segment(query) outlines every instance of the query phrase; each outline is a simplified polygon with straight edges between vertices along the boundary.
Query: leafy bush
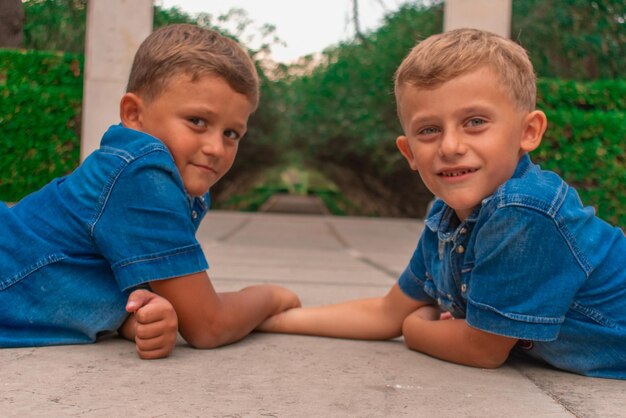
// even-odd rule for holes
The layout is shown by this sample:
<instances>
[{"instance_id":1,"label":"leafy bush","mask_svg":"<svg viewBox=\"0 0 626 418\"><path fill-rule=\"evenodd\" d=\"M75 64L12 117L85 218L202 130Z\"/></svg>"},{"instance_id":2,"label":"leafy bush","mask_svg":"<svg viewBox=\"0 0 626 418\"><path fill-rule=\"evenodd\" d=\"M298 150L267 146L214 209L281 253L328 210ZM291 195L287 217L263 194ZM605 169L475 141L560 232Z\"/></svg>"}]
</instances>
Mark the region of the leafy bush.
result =
<instances>
[{"instance_id":1,"label":"leafy bush","mask_svg":"<svg viewBox=\"0 0 626 418\"><path fill-rule=\"evenodd\" d=\"M290 80L285 117L290 123L289 135L293 145L304 156L306 164L326 174L360 210L356 214L395 216L402 215L422 215L431 196L416 175L407 169L407 164L395 148L395 139L401 131L395 112L392 79L397 66L415 44L416 40L441 31L443 16L443 7L441 3L432 8L406 6L396 13L387 17L384 25L376 31L366 35L363 41L344 44L325 52L325 63L319 65L309 74Z\"/></svg>"},{"instance_id":2,"label":"leafy bush","mask_svg":"<svg viewBox=\"0 0 626 418\"><path fill-rule=\"evenodd\" d=\"M431 196L417 175L411 171L395 147L394 140L401 131L396 117L392 79L396 67L417 41L442 30L443 1L434 0L428 6L408 5L386 17L384 25L357 41L348 42L327 50L318 66L311 61L303 68L283 68L282 80L269 80L261 70L262 86L261 105L250 121L249 133L241 144L238 157L232 170L213 189L217 202L237 200L234 193L253 186L262 172L287 160L298 160L304 168L312 168L328 176L352 203L341 209L349 214L400 216L423 216L425 207ZM513 4L513 34L529 51L538 73L538 107L545 110L549 119L549 128L542 144L532 157L544 167L556 171L578 189L584 203L594 205L601 217L620 225L626 225L626 188L624 147L626 82L623 78L624 56L623 6L616 0L556 0L552 2L517 0ZM58 175L65 174L78 164L78 141L82 71L82 56L32 51L26 52L0 51L0 135L0 200L16 200ZM175 10L159 14L163 22L174 20L186 21L189 17ZM81 7L85 0L62 0ZM595 77L614 78L581 82L568 79L590 80ZM54 0L30 0L33 6ZM548 34L554 47L544 48ZM267 194L263 191L256 200L262 201Z\"/></svg>"},{"instance_id":3,"label":"leafy bush","mask_svg":"<svg viewBox=\"0 0 626 418\"><path fill-rule=\"evenodd\" d=\"M0 174L0 200L16 201L29 192L40 188L53 178L67 174L76 167L79 157L79 130L82 89L70 87L12 87L4 89L0 98L0 122L3 126L1 135L3 139L0 143Z\"/></svg>"},{"instance_id":4,"label":"leafy bush","mask_svg":"<svg viewBox=\"0 0 626 418\"><path fill-rule=\"evenodd\" d=\"M541 145L532 155L533 159L544 168L557 172L571 185L577 189L583 202L595 207L599 216L614 224L626 226L626 153L624 142L626 135L626 123L624 109L626 109L626 80L597 80L589 82L583 82L567 80L542 79L538 81L538 107L546 112L548 119L548 128Z\"/></svg>"},{"instance_id":5,"label":"leafy bush","mask_svg":"<svg viewBox=\"0 0 626 418\"><path fill-rule=\"evenodd\" d=\"M73 86L82 87L83 77L82 71L83 65L83 56L78 54L64 53L57 53L45 51L30 50L26 51L22 50L0 49L0 84L11 86Z\"/></svg>"},{"instance_id":6,"label":"leafy bush","mask_svg":"<svg viewBox=\"0 0 626 418\"><path fill-rule=\"evenodd\" d=\"M426 205L432 196L396 150L394 140L401 130L396 118L392 79L396 68L418 39L440 32L443 13L441 3L429 7L407 6L389 17L379 30L366 35L363 42L344 44L325 52L325 61L308 74L291 80L287 109L293 143L306 158L305 163L327 174L356 205L363 214L423 216ZM550 127L542 146L532 157L544 166L558 172L569 182L580 189L583 202L596 206L601 217L618 224L626 225L626 185L623 168L624 112L626 81L622 79L585 82L539 78L538 83L538 107L547 111Z\"/></svg>"},{"instance_id":7,"label":"leafy bush","mask_svg":"<svg viewBox=\"0 0 626 418\"><path fill-rule=\"evenodd\" d=\"M27 194L41 187L54 178L70 173L79 164L83 55L37 51L0 50L0 136L0 200L17 201ZM260 68L261 81L261 107L249 120L249 132L242 141L238 157L231 171L212 191L216 202L232 194L232 190L239 190L252 184L261 171L279 163L281 156L278 150L281 142L276 139L280 114L273 102L277 99L271 83Z\"/></svg>"},{"instance_id":8,"label":"leafy bush","mask_svg":"<svg viewBox=\"0 0 626 418\"><path fill-rule=\"evenodd\" d=\"M64 175L72 171L78 164L80 142L79 138L82 95L82 57L78 55L33 51L0 50L0 85L2 89L0 96L0 156L0 200L16 201L28 193L41 187L53 178Z\"/></svg>"},{"instance_id":9,"label":"leafy bush","mask_svg":"<svg viewBox=\"0 0 626 418\"><path fill-rule=\"evenodd\" d=\"M514 0L512 4L512 37L526 48L538 74L543 77L554 77L579 80L612 79L624 77L624 68L626 68L626 52L624 48L626 42L625 17L626 13L624 0Z\"/></svg>"},{"instance_id":10,"label":"leafy bush","mask_svg":"<svg viewBox=\"0 0 626 418\"><path fill-rule=\"evenodd\" d=\"M626 80L622 79L610 80L597 80L586 82L540 78L537 82L538 105L543 109L565 109L572 108L581 110L616 111L624 111L626 108Z\"/></svg>"},{"instance_id":11,"label":"leafy bush","mask_svg":"<svg viewBox=\"0 0 626 418\"><path fill-rule=\"evenodd\" d=\"M544 168L557 172L571 185L577 189L583 202L595 207L600 217L616 225L626 226L626 161L626 153L624 146L626 119L624 112L583 111L572 109L546 110L549 126L541 146L532 155L532 159Z\"/></svg>"}]
</instances>

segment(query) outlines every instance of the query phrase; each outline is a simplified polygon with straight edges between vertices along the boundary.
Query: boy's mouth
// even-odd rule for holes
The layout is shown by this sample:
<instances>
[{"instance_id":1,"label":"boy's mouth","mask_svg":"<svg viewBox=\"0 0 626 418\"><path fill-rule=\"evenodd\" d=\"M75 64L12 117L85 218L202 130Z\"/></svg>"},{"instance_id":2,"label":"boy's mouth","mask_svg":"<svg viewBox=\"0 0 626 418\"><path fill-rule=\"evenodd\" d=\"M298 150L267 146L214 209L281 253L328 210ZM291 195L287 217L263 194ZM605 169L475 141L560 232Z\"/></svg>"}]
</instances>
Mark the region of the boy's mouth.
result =
<instances>
[{"instance_id":1,"label":"boy's mouth","mask_svg":"<svg viewBox=\"0 0 626 418\"><path fill-rule=\"evenodd\" d=\"M212 167L208 165L200 164L191 164L205 172L214 173L216 173L216 170Z\"/></svg>"},{"instance_id":2,"label":"boy's mouth","mask_svg":"<svg viewBox=\"0 0 626 418\"><path fill-rule=\"evenodd\" d=\"M439 172L438 175L444 177L457 177L476 172L479 169L473 168L460 168L458 169L444 170Z\"/></svg>"}]
</instances>

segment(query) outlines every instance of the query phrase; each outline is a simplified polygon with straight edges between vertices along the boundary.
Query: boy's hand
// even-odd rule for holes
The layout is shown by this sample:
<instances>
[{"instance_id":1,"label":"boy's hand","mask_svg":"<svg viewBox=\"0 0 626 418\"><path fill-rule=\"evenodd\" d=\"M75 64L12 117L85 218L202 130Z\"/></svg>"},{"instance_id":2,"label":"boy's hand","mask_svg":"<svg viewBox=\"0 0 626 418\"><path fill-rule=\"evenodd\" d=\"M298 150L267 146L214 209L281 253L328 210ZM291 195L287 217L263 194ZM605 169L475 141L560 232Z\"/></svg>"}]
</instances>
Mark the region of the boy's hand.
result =
<instances>
[{"instance_id":1,"label":"boy's hand","mask_svg":"<svg viewBox=\"0 0 626 418\"><path fill-rule=\"evenodd\" d=\"M129 317L120 330L125 337L135 341L137 353L141 359L154 359L166 357L174 350L178 329L178 321L176 313L172 305L164 298L147 290L141 289L131 293L126 306L126 310L134 314Z\"/></svg>"},{"instance_id":2,"label":"boy's hand","mask_svg":"<svg viewBox=\"0 0 626 418\"><path fill-rule=\"evenodd\" d=\"M175 307L181 336L194 348L213 348L232 343L245 337L267 318L287 309L300 306L300 301L294 293L282 287L268 284L249 286L238 291L233 291L217 293L205 271L184 276L150 282L151 290L164 297Z\"/></svg>"},{"instance_id":3,"label":"boy's hand","mask_svg":"<svg viewBox=\"0 0 626 418\"><path fill-rule=\"evenodd\" d=\"M293 309L302 307L298 296L291 291L282 287L273 285L263 285L269 288L274 296L276 309L274 313L255 328L256 331L271 332L281 332L280 321L286 313L287 314L292 313Z\"/></svg>"},{"instance_id":4,"label":"boy's hand","mask_svg":"<svg viewBox=\"0 0 626 418\"><path fill-rule=\"evenodd\" d=\"M276 309L274 315L289 309L301 307L301 303L299 297L293 292L288 289L279 286L273 285L265 285L271 290L274 297Z\"/></svg>"},{"instance_id":5,"label":"boy's hand","mask_svg":"<svg viewBox=\"0 0 626 418\"><path fill-rule=\"evenodd\" d=\"M271 316L264 321L256 327L256 331L277 333L284 332L289 332L284 326L284 317L289 316L297 315L299 310L297 306L296 308L283 311Z\"/></svg>"}]
</instances>

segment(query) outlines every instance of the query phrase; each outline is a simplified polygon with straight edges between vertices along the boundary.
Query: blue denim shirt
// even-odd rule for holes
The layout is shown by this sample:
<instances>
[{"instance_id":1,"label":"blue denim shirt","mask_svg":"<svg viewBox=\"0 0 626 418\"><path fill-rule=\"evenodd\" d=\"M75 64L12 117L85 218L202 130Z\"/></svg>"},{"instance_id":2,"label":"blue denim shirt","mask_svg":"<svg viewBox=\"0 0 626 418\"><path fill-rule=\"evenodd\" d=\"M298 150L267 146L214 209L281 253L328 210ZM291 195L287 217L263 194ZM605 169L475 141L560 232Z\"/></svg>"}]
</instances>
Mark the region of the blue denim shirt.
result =
<instances>
[{"instance_id":1,"label":"blue denim shirt","mask_svg":"<svg viewBox=\"0 0 626 418\"><path fill-rule=\"evenodd\" d=\"M470 326L492 333L525 340L523 346L532 355L558 368L586 375L625 379L626 374L626 238L619 228L613 227L596 217L592 208L583 207L576 192L554 173L541 170L525 155L520 161L513 176L475 209L465 221L460 222L453 210L440 200L436 202L426 221L426 226L408 266L399 279L399 285L405 294L417 300L434 302L457 318L465 318Z\"/></svg>"},{"instance_id":2,"label":"blue denim shirt","mask_svg":"<svg viewBox=\"0 0 626 418\"><path fill-rule=\"evenodd\" d=\"M195 232L208 207L208 195L202 198L191 198L187 195L171 154L162 142L146 134L119 126L112 126L104 135L100 149L91 154L72 174L55 180L10 208L0 203L0 343L0 347L34 346L93 342L100 333L117 330L127 317L125 306L128 295L137 286L158 279L164 279L204 271L208 266L202 250L195 237Z\"/></svg>"}]
</instances>

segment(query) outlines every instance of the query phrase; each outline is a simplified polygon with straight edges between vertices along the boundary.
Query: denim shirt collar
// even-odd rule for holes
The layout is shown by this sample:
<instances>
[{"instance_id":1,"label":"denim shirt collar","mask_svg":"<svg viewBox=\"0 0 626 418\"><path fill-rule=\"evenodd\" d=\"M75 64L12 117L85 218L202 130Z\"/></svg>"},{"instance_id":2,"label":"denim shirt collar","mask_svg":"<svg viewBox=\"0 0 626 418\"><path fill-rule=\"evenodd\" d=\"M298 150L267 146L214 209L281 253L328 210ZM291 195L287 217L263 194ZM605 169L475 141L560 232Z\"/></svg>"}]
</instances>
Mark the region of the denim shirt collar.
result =
<instances>
[{"instance_id":1,"label":"denim shirt collar","mask_svg":"<svg viewBox=\"0 0 626 418\"><path fill-rule=\"evenodd\" d=\"M486 197L481 201L481 204L474 208L467 218L461 223L454 210L441 200L437 199L428 217L425 221L425 225L433 232L437 234L440 240L444 241L448 241L454 238L462 228L466 228L466 225L475 223L481 210L498 192L502 188L502 184L493 194ZM520 159L511 178L519 178L524 176L532 167L532 163L528 154L524 154Z\"/></svg>"},{"instance_id":2,"label":"denim shirt collar","mask_svg":"<svg viewBox=\"0 0 626 418\"><path fill-rule=\"evenodd\" d=\"M457 235L460 234L462 229L467 229L467 226L476 222L479 213L483 205L487 203L491 198L491 196L482 201L480 205L473 209L469 216L461 223L454 210L442 201L438 199L437 203L441 203L441 208L425 220L425 226L438 236L439 240L445 242L454 240Z\"/></svg>"}]
</instances>

